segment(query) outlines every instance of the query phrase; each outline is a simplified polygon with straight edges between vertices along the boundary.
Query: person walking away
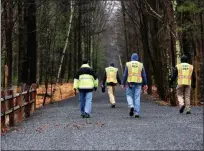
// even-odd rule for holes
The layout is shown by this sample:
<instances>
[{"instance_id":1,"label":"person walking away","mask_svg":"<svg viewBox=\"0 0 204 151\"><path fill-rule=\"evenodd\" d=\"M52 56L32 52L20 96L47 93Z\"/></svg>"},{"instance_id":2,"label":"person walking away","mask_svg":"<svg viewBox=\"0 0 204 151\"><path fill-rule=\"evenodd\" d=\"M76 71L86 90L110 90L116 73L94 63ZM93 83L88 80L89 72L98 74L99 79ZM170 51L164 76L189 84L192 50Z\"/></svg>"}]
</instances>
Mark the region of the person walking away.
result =
<instances>
[{"instance_id":1,"label":"person walking away","mask_svg":"<svg viewBox=\"0 0 204 151\"><path fill-rule=\"evenodd\" d=\"M177 78L177 96L179 104L180 109L179 112L182 113L183 113L185 108L186 108L186 114L191 114L190 109L190 99L191 87L194 88L195 88L196 79L194 70L193 69L193 65L189 64L188 61L188 57L185 55L184 54L181 58L181 63L177 65L175 70L173 73L170 83L170 87L172 87L173 81L175 81Z\"/></svg>"},{"instance_id":2,"label":"person walking away","mask_svg":"<svg viewBox=\"0 0 204 151\"><path fill-rule=\"evenodd\" d=\"M131 57L131 61L127 62L125 68L123 78L122 86L123 88L126 87L126 83L127 81L126 96L127 100L129 109L130 109L129 114L129 116L133 116L135 112L135 116L136 118L140 117L140 100L142 85L145 92L148 88L147 84L147 80L145 70L143 65L144 64L138 61L139 58L137 54L135 53L133 53Z\"/></svg>"},{"instance_id":3,"label":"person walking away","mask_svg":"<svg viewBox=\"0 0 204 151\"><path fill-rule=\"evenodd\" d=\"M96 75L93 70L89 65L87 60L83 60L83 64L78 71L75 76L74 81L74 86L75 94L77 89L79 91L80 109L81 113L81 117L86 118L90 118L92 109L92 93L94 89L96 92L98 85L98 79L96 76Z\"/></svg>"},{"instance_id":4,"label":"person walking away","mask_svg":"<svg viewBox=\"0 0 204 151\"><path fill-rule=\"evenodd\" d=\"M115 108L116 103L115 98L115 87L117 84L118 82L120 86L121 84L121 82L118 71L118 70L119 69L114 67L114 63L110 63L110 66L106 68L105 67L105 71L103 81L102 88L105 88L105 84L106 82L107 86L109 98L110 103L112 108Z\"/></svg>"}]
</instances>

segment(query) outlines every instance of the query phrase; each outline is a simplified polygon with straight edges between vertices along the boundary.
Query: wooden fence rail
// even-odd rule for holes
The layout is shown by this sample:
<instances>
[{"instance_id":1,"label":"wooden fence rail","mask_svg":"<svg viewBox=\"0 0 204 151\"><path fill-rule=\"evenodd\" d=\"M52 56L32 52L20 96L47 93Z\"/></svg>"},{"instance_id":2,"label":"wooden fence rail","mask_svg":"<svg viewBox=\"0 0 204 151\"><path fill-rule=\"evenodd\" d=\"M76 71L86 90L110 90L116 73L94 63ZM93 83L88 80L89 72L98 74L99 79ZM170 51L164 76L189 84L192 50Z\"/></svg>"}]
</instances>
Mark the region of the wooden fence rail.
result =
<instances>
[{"instance_id":1,"label":"wooden fence rail","mask_svg":"<svg viewBox=\"0 0 204 151\"><path fill-rule=\"evenodd\" d=\"M12 90L1 91L1 131L2 131L8 126L13 126L17 123L22 122L24 119L25 118L30 116L36 109L36 89L32 88L28 89L30 90L23 91L19 93L14 94L14 91Z\"/></svg>"}]
</instances>

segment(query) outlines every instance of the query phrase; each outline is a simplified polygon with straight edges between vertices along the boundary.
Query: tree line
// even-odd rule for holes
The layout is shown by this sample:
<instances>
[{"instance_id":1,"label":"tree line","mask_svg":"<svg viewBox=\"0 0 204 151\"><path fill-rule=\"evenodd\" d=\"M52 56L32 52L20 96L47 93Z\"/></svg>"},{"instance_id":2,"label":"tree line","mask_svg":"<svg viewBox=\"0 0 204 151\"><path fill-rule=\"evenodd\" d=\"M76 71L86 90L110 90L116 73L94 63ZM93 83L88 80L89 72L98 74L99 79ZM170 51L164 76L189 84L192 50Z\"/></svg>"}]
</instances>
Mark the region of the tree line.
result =
<instances>
[{"instance_id":1,"label":"tree line","mask_svg":"<svg viewBox=\"0 0 204 151\"><path fill-rule=\"evenodd\" d=\"M170 100L172 105L176 105L175 96L175 88L172 96L169 87L169 78L175 68L176 64L180 63L180 59L181 55L187 55L190 61L189 63L193 64L197 80L196 85L195 96L194 103L198 103L198 99L203 102L204 97L202 92L204 91L204 66L202 58L204 57L204 31L203 33L204 25L204 1L196 0L138 0L124 1L120 0L120 8L116 22L120 23L122 25L117 29L124 32L118 32L118 43L123 43L120 50L124 57L123 63L129 59L132 52L137 52L146 69L149 88L148 92L151 94L152 92L151 88L152 84L156 84L159 95L162 100Z\"/></svg>"},{"instance_id":2,"label":"tree line","mask_svg":"<svg viewBox=\"0 0 204 151\"><path fill-rule=\"evenodd\" d=\"M2 56L1 58L2 68L2 79L1 87L10 87L13 85L19 85L23 83L31 84L36 82L40 84L45 83L56 83L67 82L73 78L75 72L81 65L83 57L89 59L92 66L97 73L102 72L104 62L104 54L103 45L101 40L102 34L105 29L106 23L109 17L109 12L105 9L108 4L106 1L88 0L84 1L76 0L71 1L63 0L2 0L2 10L1 14L2 18L1 23L1 30L2 34L1 39L2 44L1 48ZM8 66L8 75L4 72Z\"/></svg>"},{"instance_id":3,"label":"tree line","mask_svg":"<svg viewBox=\"0 0 204 151\"><path fill-rule=\"evenodd\" d=\"M67 82L73 79L74 74L81 65L83 58L88 58L92 67L100 77L104 71L104 67L107 65L106 50L107 37L112 37L111 44L116 48L117 52L110 51L113 55L117 55L122 72L126 61L130 61L130 57L133 52L137 52L141 60L144 64L147 74L149 88L148 93L152 93L152 85L156 85L159 95L162 100L169 100L173 106L176 104L175 93L175 88L172 93L169 87L169 78L175 68L176 64L180 63L180 58L183 54L187 55L194 67L197 79L194 99L196 104L199 100L203 102L204 80L204 66L203 62L204 52L204 2L200 0L127 0L109 1L87 0L84 1L76 0L2 0L1 43L2 58L1 56L2 70L2 87L8 87L12 85L19 85L22 83L32 84L30 83L49 83L53 84ZM8 66L8 75L4 72Z\"/></svg>"}]
</instances>

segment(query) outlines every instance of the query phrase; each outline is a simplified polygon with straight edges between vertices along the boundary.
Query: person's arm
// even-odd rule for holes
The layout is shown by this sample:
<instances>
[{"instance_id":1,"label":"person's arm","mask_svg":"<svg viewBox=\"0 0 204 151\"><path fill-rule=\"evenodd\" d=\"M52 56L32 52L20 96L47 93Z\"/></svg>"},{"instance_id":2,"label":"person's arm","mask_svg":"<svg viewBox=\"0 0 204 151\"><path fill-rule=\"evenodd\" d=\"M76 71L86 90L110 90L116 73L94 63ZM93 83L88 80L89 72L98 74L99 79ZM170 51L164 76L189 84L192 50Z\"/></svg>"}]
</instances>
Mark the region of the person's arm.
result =
<instances>
[{"instance_id":1,"label":"person's arm","mask_svg":"<svg viewBox=\"0 0 204 151\"><path fill-rule=\"evenodd\" d=\"M122 85L124 85L124 87L127 81L128 74L128 70L127 66L125 66L123 78Z\"/></svg>"},{"instance_id":2,"label":"person's arm","mask_svg":"<svg viewBox=\"0 0 204 151\"><path fill-rule=\"evenodd\" d=\"M173 74L170 81L170 86L172 86L174 81L175 81L178 76L178 70L176 66L174 73L173 71Z\"/></svg>"},{"instance_id":3,"label":"person's arm","mask_svg":"<svg viewBox=\"0 0 204 151\"><path fill-rule=\"evenodd\" d=\"M117 72L117 80L119 84L120 85L121 85L121 81L118 71Z\"/></svg>"},{"instance_id":4,"label":"person's arm","mask_svg":"<svg viewBox=\"0 0 204 151\"><path fill-rule=\"evenodd\" d=\"M75 91L75 96L76 94L76 90L78 89L79 85L79 71L78 71L75 76L74 78L74 82L73 87Z\"/></svg>"},{"instance_id":5,"label":"person's arm","mask_svg":"<svg viewBox=\"0 0 204 151\"><path fill-rule=\"evenodd\" d=\"M106 74L106 70L104 73L102 85L105 86L106 78L107 80Z\"/></svg>"},{"instance_id":6,"label":"person's arm","mask_svg":"<svg viewBox=\"0 0 204 151\"><path fill-rule=\"evenodd\" d=\"M143 66L142 72L142 76L143 86L147 85L147 81L145 69Z\"/></svg>"},{"instance_id":7,"label":"person's arm","mask_svg":"<svg viewBox=\"0 0 204 151\"><path fill-rule=\"evenodd\" d=\"M98 78L93 70L92 69L92 74L94 78L94 89L96 90L98 86Z\"/></svg>"}]
</instances>

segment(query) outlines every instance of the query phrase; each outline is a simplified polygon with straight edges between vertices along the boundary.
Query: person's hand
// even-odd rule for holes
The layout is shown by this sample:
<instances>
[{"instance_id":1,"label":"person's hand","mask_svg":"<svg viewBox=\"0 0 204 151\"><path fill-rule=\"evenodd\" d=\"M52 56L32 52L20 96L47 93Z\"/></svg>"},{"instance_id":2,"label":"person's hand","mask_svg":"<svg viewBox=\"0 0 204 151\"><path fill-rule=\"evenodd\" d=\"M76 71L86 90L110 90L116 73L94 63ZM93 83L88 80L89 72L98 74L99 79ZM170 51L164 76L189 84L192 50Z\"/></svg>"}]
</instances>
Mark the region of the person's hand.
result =
<instances>
[{"instance_id":1,"label":"person's hand","mask_svg":"<svg viewBox=\"0 0 204 151\"><path fill-rule=\"evenodd\" d=\"M148 86L146 85L144 85L143 90L146 91L148 90Z\"/></svg>"},{"instance_id":2,"label":"person's hand","mask_svg":"<svg viewBox=\"0 0 204 151\"><path fill-rule=\"evenodd\" d=\"M102 89L104 86L105 85L101 85Z\"/></svg>"},{"instance_id":3,"label":"person's hand","mask_svg":"<svg viewBox=\"0 0 204 151\"><path fill-rule=\"evenodd\" d=\"M77 92L76 94L76 89L74 89L74 93L76 97Z\"/></svg>"},{"instance_id":4,"label":"person's hand","mask_svg":"<svg viewBox=\"0 0 204 151\"><path fill-rule=\"evenodd\" d=\"M124 90L125 86L125 85L121 85L121 86Z\"/></svg>"}]
</instances>

